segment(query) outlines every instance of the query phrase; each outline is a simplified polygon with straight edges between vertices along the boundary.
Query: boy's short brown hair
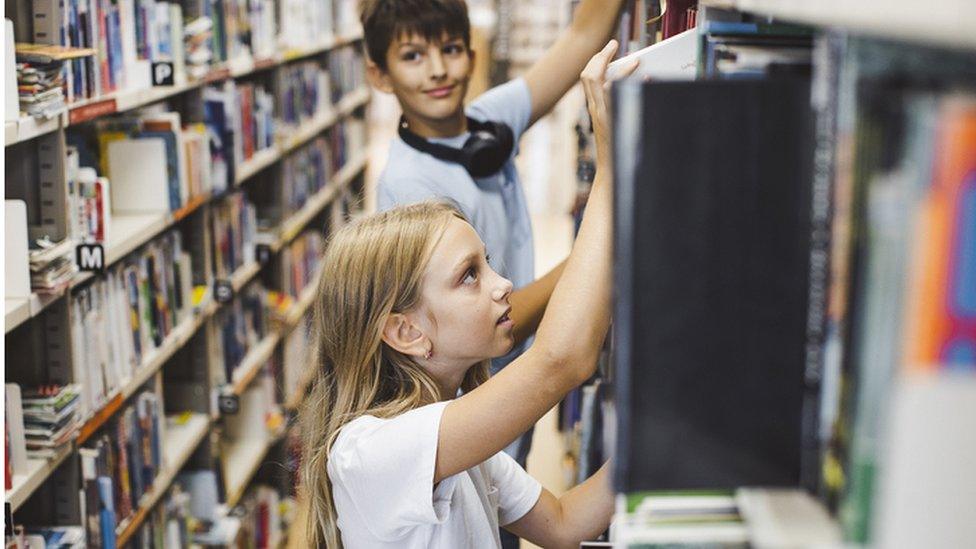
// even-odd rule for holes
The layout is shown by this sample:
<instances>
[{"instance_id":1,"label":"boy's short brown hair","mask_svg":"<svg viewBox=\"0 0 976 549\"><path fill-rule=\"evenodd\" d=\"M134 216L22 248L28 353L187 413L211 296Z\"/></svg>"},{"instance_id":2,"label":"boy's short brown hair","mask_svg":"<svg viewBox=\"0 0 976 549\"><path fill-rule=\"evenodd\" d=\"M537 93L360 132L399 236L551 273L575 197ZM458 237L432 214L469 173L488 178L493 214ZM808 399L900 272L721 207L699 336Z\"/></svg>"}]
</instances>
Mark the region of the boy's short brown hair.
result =
<instances>
[{"instance_id":1,"label":"boy's short brown hair","mask_svg":"<svg viewBox=\"0 0 976 549\"><path fill-rule=\"evenodd\" d=\"M446 35L452 38L462 38L466 47L470 47L470 23L465 2L461 0L362 0L361 21L364 31L364 39L368 57L382 70L387 70L386 56L391 43L404 34L416 34L428 41L439 41Z\"/></svg>"}]
</instances>

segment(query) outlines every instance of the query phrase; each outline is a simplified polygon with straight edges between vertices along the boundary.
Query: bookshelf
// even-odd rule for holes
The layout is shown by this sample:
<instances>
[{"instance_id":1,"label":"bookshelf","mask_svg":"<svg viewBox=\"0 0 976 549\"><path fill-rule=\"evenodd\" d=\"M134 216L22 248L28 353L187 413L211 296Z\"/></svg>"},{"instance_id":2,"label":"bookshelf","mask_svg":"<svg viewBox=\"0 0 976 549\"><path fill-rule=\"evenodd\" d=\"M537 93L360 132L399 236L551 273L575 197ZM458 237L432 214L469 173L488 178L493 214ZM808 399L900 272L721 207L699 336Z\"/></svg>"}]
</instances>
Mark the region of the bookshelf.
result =
<instances>
[{"instance_id":1,"label":"bookshelf","mask_svg":"<svg viewBox=\"0 0 976 549\"><path fill-rule=\"evenodd\" d=\"M820 27L837 27L851 32L904 41L937 45L957 49L976 49L976 37L972 31L972 23L976 18L976 5L966 0L944 0L928 3L924 6L924 15L919 12L920 6L916 3L905 0L892 1L874 0L858 2L853 5L842 0L807 2L800 0L704 0L702 4L735 9Z\"/></svg>"},{"instance_id":2,"label":"bookshelf","mask_svg":"<svg viewBox=\"0 0 976 549\"><path fill-rule=\"evenodd\" d=\"M44 255L52 262L71 251L70 268L48 285L5 297L7 382L19 384L26 400L39 398L30 389L40 386L78 384L80 394L65 408L74 422L57 424L71 437L42 458L32 456L17 466L5 495L15 526L77 529L92 543L113 535L117 546L157 546L166 521L184 521L199 494L216 494L207 511L217 513L213 532L199 533L242 543L270 527L280 545L288 532L285 523L219 530L240 521L230 515L246 512L253 526L269 519L252 508L293 497L293 471L270 471L265 462L287 460L295 413L308 388L282 386L283 341L306 319L322 269L314 259L327 234L361 212L367 161L365 119L371 96L362 73L361 38L351 2L277 1L241 3L240 10L274 8L251 20L252 33L209 36L213 56L201 65L190 56L174 59L175 85L152 86L137 76L159 52L138 50L112 87L89 79L93 65L69 62L67 86L82 84L53 117L44 120L23 115L5 123L6 197L25 201L28 211L27 239L48 235L58 245ZM12 17L17 37L31 41L30 17L44 2L17 2ZM83 271L76 267L75 244L101 244L101 270ZM122 150L148 150L149 142L165 155L150 159L162 178L127 160ZM104 478L115 486L111 532L99 518L107 505L99 490ZM137 204L131 186L144 185L169 205ZM112 3L111 10L148 9L149 1ZM201 6L186 0L180 4L187 29L196 22L186 15ZM117 458L126 454L130 474L122 480ZM69 12L93 3L71 0ZM43 270L48 260L28 257ZM264 420L265 429L241 428ZM206 478L218 479L210 492ZM286 518L275 510L274 522Z\"/></svg>"},{"instance_id":3,"label":"bookshelf","mask_svg":"<svg viewBox=\"0 0 976 549\"><path fill-rule=\"evenodd\" d=\"M966 300L974 287L971 229L974 225L972 174L976 168L976 41L966 22L976 21L976 5L953 0L928 3L924 16L909 2L803 2L788 0L703 0L697 14L696 77L621 82L614 86L615 208L615 320L610 365L600 373L612 389L603 402L569 406L581 419L584 444L601 444L600 421L614 425L615 487L620 495L610 539L625 548L644 544L727 543L766 546L891 547L966 546L975 538L971 488L976 480L966 462L975 458L976 355L957 351L976 348L976 333ZM646 49L641 70L652 73L669 62Z\"/></svg>"}]
</instances>

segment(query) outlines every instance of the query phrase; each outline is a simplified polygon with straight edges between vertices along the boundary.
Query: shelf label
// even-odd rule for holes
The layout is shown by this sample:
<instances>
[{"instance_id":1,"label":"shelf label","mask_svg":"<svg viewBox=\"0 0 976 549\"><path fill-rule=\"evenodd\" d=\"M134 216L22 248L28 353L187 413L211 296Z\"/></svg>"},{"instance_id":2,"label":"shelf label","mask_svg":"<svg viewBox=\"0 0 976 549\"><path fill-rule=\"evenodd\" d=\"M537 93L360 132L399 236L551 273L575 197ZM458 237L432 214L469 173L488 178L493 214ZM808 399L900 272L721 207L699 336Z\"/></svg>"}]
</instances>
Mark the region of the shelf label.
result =
<instances>
[{"instance_id":1,"label":"shelf label","mask_svg":"<svg viewBox=\"0 0 976 549\"><path fill-rule=\"evenodd\" d=\"M93 272L100 273L104 272L105 264L105 258L104 249L101 244L93 243L95 244L79 244L76 248L76 263L80 271L85 272Z\"/></svg>"},{"instance_id":2,"label":"shelf label","mask_svg":"<svg viewBox=\"0 0 976 549\"><path fill-rule=\"evenodd\" d=\"M218 407L222 415L235 415L239 413L240 407L240 399L238 395L231 393L221 394L218 401Z\"/></svg>"},{"instance_id":3,"label":"shelf label","mask_svg":"<svg viewBox=\"0 0 976 549\"><path fill-rule=\"evenodd\" d=\"M266 244L257 244L255 250L255 256L258 263L263 266L268 264L270 262L272 255L271 247Z\"/></svg>"},{"instance_id":4,"label":"shelf label","mask_svg":"<svg viewBox=\"0 0 976 549\"><path fill-rule=\"evenodd\" d=\"M112 98L69 109L69 124L76 124L97 118L104 115L113 113L117 111L116 99Z\"/></svg>"},{"instance_id":5,"label":"shelf label","mask_svg":"<svg viewBox=\"0 0 976 549\"><path fill-rule=\"evenodd\" d=\"M166 61L160 62L153 62L151 70L152 72L152 82L154 86L173 86L175 83L175 73L173 63Z\"/></svg>"},{"instance_id":6,"label":"shelf label","mask_svg":"<svg viewBox=\"0 0 976 549\"><path fill-rule=\"evenodd\" d=\"M228 280L216 280L214 283L214 295L217 302L223 304L232 301L234 297L234 289L232 283Z\"/></svg>"}]
</instances>

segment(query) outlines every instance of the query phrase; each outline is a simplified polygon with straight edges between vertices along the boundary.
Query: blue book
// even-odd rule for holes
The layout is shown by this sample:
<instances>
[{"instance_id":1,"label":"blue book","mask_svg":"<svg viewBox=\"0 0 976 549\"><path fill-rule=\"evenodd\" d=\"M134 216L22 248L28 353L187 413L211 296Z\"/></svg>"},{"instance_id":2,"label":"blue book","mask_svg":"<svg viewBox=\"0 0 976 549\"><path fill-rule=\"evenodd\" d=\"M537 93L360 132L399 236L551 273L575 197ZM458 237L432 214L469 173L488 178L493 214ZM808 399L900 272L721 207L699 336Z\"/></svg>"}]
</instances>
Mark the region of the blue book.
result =
<instances>
[{"instance_id":1,"label":"blue book","mask_svg":"<svg viewBox=\"0 0 976 549\"><path fill-rule=\"evenodd\" d=\"M101 505L99 515L102 545L102 549L116 549L116 537L115 530L116 520L113 495L113 483L111 477L105 476L100 476L97 480Z\"/></svg>"}]
</instances>

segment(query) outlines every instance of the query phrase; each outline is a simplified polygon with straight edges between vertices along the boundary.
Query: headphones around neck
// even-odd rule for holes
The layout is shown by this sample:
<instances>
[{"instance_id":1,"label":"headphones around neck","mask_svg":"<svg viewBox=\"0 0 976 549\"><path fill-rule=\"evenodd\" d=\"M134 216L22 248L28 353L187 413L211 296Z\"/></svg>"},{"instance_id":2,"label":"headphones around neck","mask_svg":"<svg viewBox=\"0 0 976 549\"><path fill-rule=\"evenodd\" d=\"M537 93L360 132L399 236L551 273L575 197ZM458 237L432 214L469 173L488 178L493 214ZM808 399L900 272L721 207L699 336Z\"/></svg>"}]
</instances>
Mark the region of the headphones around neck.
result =
<instances>
[{"instance_id":1,"label":"headphones around neck","mask_svg":"<svg viewBox=\"0 0 976 549\"><path fill-rule=\"evenodd\" d=\"M399 125L399 135L404 142L415 149L429 154L441 160L458 164L465 168L473 178L482 178L490 176L500 171L512 153L514 145L514 135L510 127L500 122L487 121L481 122L468 117L467 124L471 135L460 149L432 142L414 133L408 128L405 118L401 117Z\"/></svg>"}]
</instances>

